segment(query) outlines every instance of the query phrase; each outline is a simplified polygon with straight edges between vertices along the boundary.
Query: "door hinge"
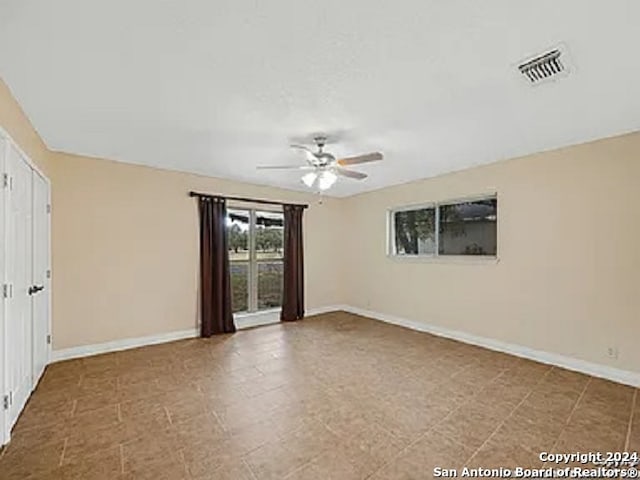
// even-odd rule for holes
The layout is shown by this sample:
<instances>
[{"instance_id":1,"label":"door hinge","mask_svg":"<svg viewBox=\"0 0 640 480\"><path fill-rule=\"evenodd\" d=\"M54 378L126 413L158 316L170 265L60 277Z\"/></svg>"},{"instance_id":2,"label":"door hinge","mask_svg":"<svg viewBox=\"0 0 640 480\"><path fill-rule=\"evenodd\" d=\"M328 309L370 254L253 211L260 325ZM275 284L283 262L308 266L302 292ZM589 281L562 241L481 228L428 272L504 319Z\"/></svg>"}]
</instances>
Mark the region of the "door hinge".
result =
<instances>
[{"instance_id":1,"label":"door hinge","mask_svg":"<svg viewBox=\"0 0 640 480\"><path fill-rule=\"evenodd\" d=\"M51 336L52 335L48 334L46 340L48 345L49 344L50 346L51 342Z\"/></svg>"},{"instance_id":2,"label":"door hinge","mask_svg":"<svg viewBox=\"0 0 640 480\"><path fill-rule=\"evenodd\" d=\"M51 277L51 270L47 270L46 273L46 278L50 279Z\"/></svg>"},{"instance_id":3,"label":"door hinge","mask_svg":"<svg viewBox=\"0 0 640 480\"><path fill-rule=\"evenodd\" d=\"M9 395L4 395L3 400L3 406L4 410L8 410L9 408L10 403L9 400Z\"/></svg>"},{"instance_id":4,"label":"door hinge","mask_svg":"<svg viewBox=\"0 0 640 480\"><path fill-rule=\"evenodd\" d=\"M8 173L4 173L3 176L3 187L11 189L12 183L12 179L9 175Z\"/></svg>"},{"instance_id":5,"label":"door hinge","mask_svg":"<svg viewBox=\"0 0 640 480\"><path fill-rule=\"evenodd\" d=\"M47 204L46 209L46 213L49 214L51 213L51 205L49 204Z\"/></svg>"},{"instance_id":6,"label":"door hinge","mask_svg":"<svg viewBox=\"0 0 640 480\"><path fill-rule=\"evenodd\" d=\"M12 284L8 284L7 283L3 284L3 297L6 298L12 298L13 291Z\"/></svg>"}]
</instances>

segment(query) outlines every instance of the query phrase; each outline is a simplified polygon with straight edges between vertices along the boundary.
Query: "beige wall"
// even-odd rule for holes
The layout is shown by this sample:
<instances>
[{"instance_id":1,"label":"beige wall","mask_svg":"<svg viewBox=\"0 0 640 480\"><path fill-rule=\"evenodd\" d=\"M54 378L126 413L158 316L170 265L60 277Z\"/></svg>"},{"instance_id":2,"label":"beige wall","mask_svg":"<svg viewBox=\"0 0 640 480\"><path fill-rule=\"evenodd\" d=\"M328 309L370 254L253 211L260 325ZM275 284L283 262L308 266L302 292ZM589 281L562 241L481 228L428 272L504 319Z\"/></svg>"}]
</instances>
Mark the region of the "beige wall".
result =
<instances>
[{"instance_id":1,"label":"beige wall","mask_svg":"<svg viewBox=\"0 0 640 480\"><path fill-rule=\"evenodd\" d=\"M45 174L49 174L50 170L49 163L49 153L47 148L41 138L35 130L27 117L3 80L0 77L0 125Z\"/></svg>"},{"instance_id":2,"label":"beige wall","mask_svg":"<svg viewBox=\"0 0 640 480\"><path fill-rule=\"evenodd\" d=\"M310 203L310 208L305 212L306 290L307 309L332 305L342 301L341 277L337 274L340 261L334 254L339 232L334 226L339 202L326 198L321 206L313 195L223 180L56 153L52 154L53 170L53 281L54 349L183 330L196 327L197 319L198 248L197 202L186 194L191 190Z\"/></svg>"},{"instance_id":3,"label":"beige wall","mask_svg":"<svg viewBox=\"0 0 640 480\"><path fill-rule=\"evenodd\" d=\"M343 202L344 225L355 234L344 237L352 239L345 247L349 253L345 270L347 302L357 307L629 370L640 372L640 180L640 133L636 133L499 163L351 197ZM486 192L498 192L498 263L425 262L393 259L386 256L386 213L389 208L408 204L453 199ZM608 346L619 347L619 360L608 359Z\"/></svg>"}]
</instances>

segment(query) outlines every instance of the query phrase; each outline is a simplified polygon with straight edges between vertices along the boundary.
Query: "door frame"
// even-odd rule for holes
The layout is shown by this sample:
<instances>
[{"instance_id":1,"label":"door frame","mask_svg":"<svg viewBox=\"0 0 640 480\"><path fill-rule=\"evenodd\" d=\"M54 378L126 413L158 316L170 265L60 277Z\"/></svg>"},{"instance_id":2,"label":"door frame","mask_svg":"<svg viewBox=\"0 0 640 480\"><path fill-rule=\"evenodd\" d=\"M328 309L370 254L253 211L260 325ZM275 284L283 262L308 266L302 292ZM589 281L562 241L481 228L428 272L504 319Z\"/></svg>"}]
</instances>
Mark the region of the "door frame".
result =
<instances>
[{"instance_id":1,"label":"door frame","mask_svg":"<svg viewBox=\"0 0 640 480\"><path fill-rule=\"evenodd\" d=\"M48 270L49 274L46 280L44 293L47 295L47 310L48 314L47 323L47 333L51 341L47 345L45 367L50 363L52 354L52 289L52 276L51 272L52 264L51 233L51 183L49 179L37 169L33 168L33 173L37 175L44 180L47 191L47 204L49 207L47 214L46 231L47 255L46 269ZM32 391L36 388L38 379L32 377ZM31 244L35 246L35 237ZM32 328L32 343L34 330ZM36 230L32 228L32 234ZM34 191L32 186L32 197ZM33 312L32 314L32 322L33 320ZM35 221L35 214L33 218ZM33 349L32 354L33 357Z\"/></svg>"},{"instance_id":2,"label":"door frame","mask_svg":"<svg viewBox=\"0 0 640 480\"><path fill-rule=\"evenodd\" d=\"M10 147L14 148L33 171L44 179L48 189L48 204L51 205L51 181L38 165L34 163L29 155L18 145L4 128L0 125L0 137L5 141L4 150L0 152L0 185L2 202L0 204L0 237L3 246L0 251L3 261L2 265L5 265L4 261L7 257L6 222L9 190L3 186L3 174L7 172L7 159ZM7 351L5 343L7 336L7 326L5 321L7 307L7 303L0 290L0 300L2 304L0 311L0 357L0 410L0 446L7 444L10 440L10 430L8 426L9 421L7 412L2 404L2 399L6 391L6 381L8 373ZM48 318L48 329L51 335L52 329L52 296L53 274L49 279L48 301L49 305ZM48 268L51 273L52 256L51 241L51 215L48 215ZM3 286L7 282L6 267L0 273L0 282ZM48 363L51 358L52 344L48 344ZM36 385L32 385L32 391Z\"/></svg>"},{"instance_id":3,"label":"door frame","mask_svg":"<svg viewBox=\"0 0 640 480\"><path fill-rule=\"evenodd\" d=\"M6 252L6 243L5 226L7 195L4 186L4 179L3 175L6 170L6 159L9 149L9 142L4 134L2 138L5 147L0 152L0 183L0 188L2 188L0 206L0 238L3 246L0 251L2 269L0 272L0 281L4 287L6 280L6 268L5 264ZM0 401L2 403L6 387L7 361L5 345L6 333L5 315L6 305L6 300L4 297L4 292L0 292L0 301L3 301L0 310ZM8 416L3 404L0 404L0 445L8 444L9 438L7 430ZM0 134L4 133L0 131Z\"/></svg>"}]
</instances>

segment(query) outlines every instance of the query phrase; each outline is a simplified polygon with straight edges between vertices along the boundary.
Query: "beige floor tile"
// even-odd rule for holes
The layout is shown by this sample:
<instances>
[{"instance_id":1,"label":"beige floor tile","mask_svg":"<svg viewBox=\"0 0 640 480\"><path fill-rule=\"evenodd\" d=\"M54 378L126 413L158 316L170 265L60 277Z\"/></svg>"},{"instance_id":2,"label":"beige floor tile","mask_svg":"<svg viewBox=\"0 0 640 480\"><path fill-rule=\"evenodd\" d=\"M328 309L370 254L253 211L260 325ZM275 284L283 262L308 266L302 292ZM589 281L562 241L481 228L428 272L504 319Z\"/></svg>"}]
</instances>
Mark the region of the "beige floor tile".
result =
<instances>
[{"instance_id":1,"label":"beige floor tile","mask_svg":"<svg viewBox=\"0 0 640 480\"><path fill-rule=\"evenodd\" d=\"M158 396L138 399L126 399L126 396L119 404L119 411L120 419L125 422L130 419L140 416L152 416L159 419L166 418L168 421L167 413L161 400Z\"/></svg>"},{"instance_id":2,"label":"beige floor tile","mask_svg":"<svg viewBox=\"0 0 640 480\"><path fill-rule=\"evenodd\" d=\"M167 412L170 420L173 423L179 423L200 415L207 414L211 412L210 406L205 400L203 396L195 394L189 396L177 395L163 398L163 405Z\"/></svg>"},{"instance_id":3,"label":"beige floor tile","mask_svg":"<svg viewBox=\"0 0 640 480\"><path fill-rule=\"evenodd\" d=\"M159 381L155 376L138 382L122 383L118 383L116 391L116 397L117 401L128 401L141 399L154 398L162 394L164 390L160 388Z\"/></svg>"},{"instance_id":4,"label":"beige floor tile","mask_svg":"<svg viewBox=\"0 0 640 480\"><path fill-rule=\"evenodd\" d=\"M79 378L84 372L83 359L74 359L70 360L65 360L48 365L43 376L43 380L47 379L48 375L54 378L75 377L79 382Z\"/></svg>"},{"instance_id":5,"label":"beige floor tile","mask_svg":"<svg viewBox=\"0 0 640 480\"><path fill-rule=\"evenodd\" d=\"M288 480L325 480L329 479L352 480L358 480L366 478L352 463L350 457L346 454L339 451L328 451L285 477Z\"/></svg>"},{"instance_id":6,"label":"beige floor tile","mask_svg":"<svg viewBox=\"0 0 640 480\"><path fill-rule=\"evenodd\" d=\"M109 395L115 396L117 381L115 376L106 378L100 377L83 376L78 387L78 397L86 396L105 395Z\"/></svg>"},{"instance_id":7,"label":"beige floor tile","mask_svg":"<svg viewBox=\"0 0 640 480\"><path fill-rule=\"evenodd\" d=\"M627 451L636 452L640 453L640 412L636 411L634 415L631 427L629 434L629 443Z\"/></svg>"},{"instance_id":8,"label":"beige floor tile","mask_svg":"<svg viewBox=\"0 0 640 480\"><path fill-rule=\"evenodd\" d=\"M63 459L64 463L73 463L78 462L81 458L116 447L128 439L123 423L116 422L110 425L106 425L93 430L78 429L70 432L66 440Z\"/></svg>"},{"instance_id":9,"label":"beige floor tile","mask_svg":"<svg viewBox=\"0 0 640 480\"><path fill-rule=\"evenodd\" d=\"M177 441L179 445L185 447L191 444L195 444L203 442L215 443L227 438L228 434L224 430L216 418L211 414L205 413L171 425L169 432Z\"/></svg>"},{"instance_id":10,"label":"beige floor tile","mask_svg":"<svg viewBox=\"0 0 640 480\"><path fill-rule=\"evenodd\" d=\"M489 410L486 405L475 402L460 408L436 426L436 431L450 438L463 445L475 449L481 446L487 439L500 425L503 421L503 417Z\"/></svg>"},{"instance_id":11,"label":"beige floor tile","mask_svg":"<svg viewBox=\"0 0 640 480\"><path fill-rule=\"evenodd\" d=\"M394 459L404 448L408 446L407 443L397 438L376 424L370 424L367 429L349 437L341 441L338 447L340 452L348 457L351 464L359 475L364 478L373 473L388 462Z\"/></svg>"},{"instance_id":12,"label":"beige floor tile","mask_svg":"<svg viewBox=\"0 0 640 480\"><path fill-rule=\"evenodd\" d=\"M556 445L557 451L592 451L609 452L622 451L625 445L628 428L628 425L624 425L609 417L605 417L590 413L582 412L576 412L567 426L562 432Z\"/></svg>"},{"instance_id":13,"label":"beige floor tile","mask_svg":"<svg viewBox=\"0 0 640 480\"><path fill-rule=\"evenodd\" d=\"M114 390L113 392L107 392L103 393L97 392L92 395L83 396L76 399L76 404L74 405L73 412L74 416L89 413L97 410L99 411L112 406L114 407L119 402Z\"/></svg>"},{"instance_id":14,"label":"beige floor tile","mask_svg":"<svg viewBox=\"0 0 640 480\"><path fill-rule=\"evenodd\" d=\"M184 464L178 463L169 463L159 462L148 465L139 471L129 472L124 474L120 477L124 480L192 480Z\"/></svg>"},{"instance_id":15,"label":"beige floor tile","mask_svg":"<svg viewBox=\"0 0 640 480\"><path fill-rule=\"evenodd\" d=\"M148 473L150 471L154 472L160 470L167 472L179 472L183 474L187 471L179 448L175 441L169 437L160 437L152 435L145 435L125 443L121 446L124 473L128 474L136 478L155 478Z\"/></svg>"},{"instance_id":16,"label":"beige floor tile","mask_svg":"<svg viewBox=\"0 0 640 480\"><path fill-rule=\"evenodd\" d=\"M396 480L433 478L434 468L453 469L460 468L469 457L473 454L473 450L435 432L429 432L394 459L389 462L374 474L371 478L378 480L389 479Z\"/></svg>"},{"instance_id":17,"label":"beige floor tile","mask_svg":"<svg viewBox=\"0 0 640 480\"><path fill-rule=\"evenodd\" d=\"M115 479L120 478L122 471L122 464L120 450L117 446L112 449L79 459L73 463L69 463L34 477L30 477L29 480L96 480Z\"/></svg>"},{"instance_id":18,"label":"beige floor tile","mask_svg":"<svg viewBox=\"0 0 640 480\"><path fill-rule=\"evenodd\" d=\"M68 425L64 420L58 423L52 423L13 431L11 443L11 447L27 447L35 445L52 443L53 442L62 442L68 436L69 432Z\"/></svg>"},{"instance_id":19,"label":"beige floor tile","mask_svg":"<svg viewBox=\"0 0 640 480\"><path fill-rule=\"evenodd\" d=\"M221 439L216 441L209 441L205 440L193 442L181 450L187 470L193 478L209 478L219 474L222 476L221 472L237 470L241 471L245 469L249 472L248 467L244 463L239 451L234 450L234 445L225 439Z\"/></svg>"},{"instance_id":20,"label":"beige floor tile","mask_svg":"<svg viewBox=\"0 0 640 480\"><path fill-rule=\"evenodd\" d=\"M80 373L66 375L58 369L59 374L47 372L41 379L38 386L45 390L53 392L60 390L77 390L80 385L82 377Z\"/></svg>"},{"instance_id":21,"label":"beige floor tile","mask_svg":"<svg viewBox=\"0 0 640 480\"><path fill-rule=\"evenodd\" d=\"M580 395L577 391L560 389L558 390L547 385L543 388L534 390L524 401L518 408L518 412L530 410L534 414L543 417L551 417L555 419L560 423L566 422L575 407Z\"/></svg>"},{"instance_id":22,"label":"beige floor tile","mask_svg":"<svg viewBox=\"0 0 640 480\"><path fill-rule=\"evenodd\" d=\"M633 388L620 385L600 379L595 379L589 385L581 399L579 406L587 408L616 419L622 422L628 421L633 407Z\"/></svg>"},{"instance_id":23,"label":"beige floor tile","mask_svg":"<svg viewBox=\"0 0 640 480\"><path fill-rule=\"evenodd\" d=\"M495 406L506 411L510 411L520 404L531 391L531 387L524 385L510 385L501 380L502 377L500 376L479 391L474 400L488 406Z\"/></svg>"},{"instance_id":24,"label":"beige floor tile","mask_svg":"<svg viewBox=\"0 0 640 480\"><path fill-rule=\"evenodd\" d=\"M375 473L369 478L372 480L420 480L433 478L433 467L430 468L420 463L411 457L401 457L389 463Z\"/></svg>"},{"instance_id":25,"label":"beige floor tile","mask_svg":"<svg viewBox=\"0 0 640 480\"><path fill-rule=\"evenodd\" d=\"M59 399L55 401L43 401L41 398L35 397L30 399L21 415L15 428L16 433L23 428L29 428L59 423L68 420L72 414L74 406L74 400L64 399Z\"/></svg>"},{"instance_id":26,"label":"beige floor tile","mask_svg":"<svg viewBox=\"0 0 640 480\"><path fill-rule=\"evenodd\" d=\"M556 419L527 408L519 408L508 418L505 421L495 433L496 439L503 442L521 446L532 451L550 451L560 435L564 427L564 422L560 422Z\"/></svg>"},{"instance_id":27,"label":"beige floor tile","mask_svg":"<svg viewBox=\"0 0 640 480\"><path fill-rule=\"evenodd\" d=\"M191 480L255 480L254 476L247 464L242 459L231 459L233 460L224 461L212 469L197 475L191 472Z\"/></svg>"},{"instance_id":28,"label":"beige floor tile","mask_svg":"<svg viewBox=\"0 0 640 480\"><path fill-rule=\"evenodd\" d=\"M119 420L118 408L118 404L113 404L85 412L76 410L70 419L66 422L66 427L68 431L76 431L81 430L86 432L95 431L102 428L102 427L111 425L115 423ZM78 405L81 403L78 400Z\"/></svg>"},{"instance_id":29,"label":"beige floor tile","mask_svg":"<svg viewBox=\"0 0 640 480\"><path fill-rule=\"evenodd\" d=\"M41 475L59 466L64 446L64 441L56 441L51 443L38 443L31 445L9 445L0 462L1 479L5 480L22 480L27 478L31 475Z\"/></svg>"},{"instance_id":30,"label":"beige floor tile","mask_svg":"<svg viewBox=\"0 0 640 480\"><path fill-rule=\"evenodd\" d=\"M564 391L569 390L577 393L581 393L590 378L589 376L576 372L560 368L561 367L553 367L540 386L541 388L552 387L555 389Z\"/></svg>"},{"instance_id":31,"label":"beige floor tile","mask_svg":"<svg viewBox=\"0 0 640 480\"><path fill-rule=\"evenodd\" d=\"M257 479L266 479L264 480L281 478L301 467L323 452L317 453L300 448L293 450L289 450L282 442L276 441L270 442L253 451L246 456L246 462Z\"/></svg>"},{"instance_id":32,"label":"beige floor tile","mask_svg":"<svg viewBox=\"0 0 640 480\"><path fill-rule=\"evenodd\" d=\"M531 468L540 468L539 451L532 452L520 445L498 437L493 437L479 449L472 459L467 462L466 467L473 469L481 468L494 469L498 468L515 469L516 467Z\"/></svg>"}]
</instances>

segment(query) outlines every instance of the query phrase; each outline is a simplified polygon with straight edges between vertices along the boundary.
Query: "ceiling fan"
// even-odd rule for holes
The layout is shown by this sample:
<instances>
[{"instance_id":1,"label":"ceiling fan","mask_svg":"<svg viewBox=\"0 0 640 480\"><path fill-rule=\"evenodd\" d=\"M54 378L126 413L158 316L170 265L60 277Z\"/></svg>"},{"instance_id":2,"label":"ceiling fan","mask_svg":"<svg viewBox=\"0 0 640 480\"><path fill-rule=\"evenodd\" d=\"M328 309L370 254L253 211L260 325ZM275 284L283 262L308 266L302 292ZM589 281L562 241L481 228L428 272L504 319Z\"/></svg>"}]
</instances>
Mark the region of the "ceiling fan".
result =
<instances>
[{"instance_id":1,"label":"ceiling fan","mask_svg":"<svg viewBox=\"0 0 640 480\"><path fill-rule=\"evenodd\" d=\"M357 180L362 180L367 178L367 174L343 168L352 165L378 161L383 159L383 154L376 152L366 154L338 159L331 153L324 151L325 144L327 143L327 137L323 136L315 136L314 141L317 148L315 152L306 146L297 144L290 145L291 148L302 150L305 154L308 165L298 166L285 165L275 166L258 166L257 169L282 170L296 170L309 171L301 177L301 181L310 188L317 188L320 190L326 190L332 186L336 181L338 176L341 176Z\"/></svg>"}]
</instances>

